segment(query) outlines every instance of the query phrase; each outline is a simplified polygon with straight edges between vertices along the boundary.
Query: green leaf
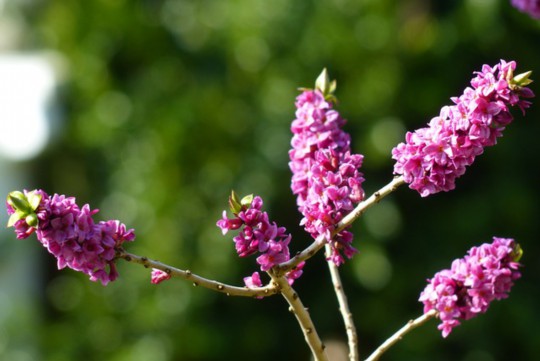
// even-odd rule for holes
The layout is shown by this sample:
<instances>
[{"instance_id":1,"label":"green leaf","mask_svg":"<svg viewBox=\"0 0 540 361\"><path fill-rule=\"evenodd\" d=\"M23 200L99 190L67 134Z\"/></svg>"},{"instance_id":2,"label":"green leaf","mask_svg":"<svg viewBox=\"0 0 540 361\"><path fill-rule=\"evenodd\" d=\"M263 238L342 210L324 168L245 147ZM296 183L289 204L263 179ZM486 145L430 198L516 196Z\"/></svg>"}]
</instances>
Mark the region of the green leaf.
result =
<instances>
[{"instance_id":1,"label":"green leaf","mask_svg":"<svg viewBox=\"0 0 540 361\"><path fill-rule=\"evenodd\" d=\"M327 71L325 67L316 80L315 88L319 90L323 95L326 100L335 103L337 102L337 100L333 93L336 90L337 84L335 80L330 81L330 79Z\"/></svg>"},{"instance_id":2,"label":"green leaf","mask_svg":"<svg viewBox=\"0 0 540 361\"><path fill-rule=\"evenodd\" d=\"M28 203L29 203L32 210L33 211L35 211L38 207L41 201L42 197L43 196L35 191L33 191L27 194Z\"/></svg>"},{"instance_id":3,"label":"green leaf","mask_svg":"<svg viewBox=\"0 0 540 361\"><path fill-rule=\"evenodd\" d=\"M9 219L7 225L8 228L14 226L14 225L16 222L24 217L24 214L22 217L21 214L19 212L15 212L17 213L12 214Z\"/></svg>"},{"instance_id":4,"label":"green leaf","mask_svg":"<svg viewBox=\"0 0 540 361\"><path fill-rule=\"evenodd\" d=\"M512 259L516 262L519 262L523 254L523 251L520 245L516 243L516 244L511 254Z\"/></svg>"},{"instance_id":5,"label":"green leaf","mask_svg":"<svg viewBox=\"0 0 540 361\"><path fill-rule=\"evenodd\" d=\"M253 194L251 194L242 198L241 203L241 205L247 208L249 208L250 207L254 197Z\"/></svg>"},{"instance_id":6,"label":"green leaf","mask_svg":"<svg viewBox=\"0 0 540 361\"><path fill-rule=\"evenodd\" d=\"M16 210L22 211L26 214L27 214L33 211L26 197L22 192L18 191L14 191L8 194L7 202Z\"/></svg>"},{"instance_id":7,"label":"green leaf","mask_svg":"<svg viewBox=\"0 0 540 361\"><path fill-rule=\"evenodd\" d=\"M230 209L235 215L239 213L242 209L241 201L239 199L237 195L234 191L234 190L231 192L231 196L229 198L229 205Z\"/></svg>"}]
</instances>

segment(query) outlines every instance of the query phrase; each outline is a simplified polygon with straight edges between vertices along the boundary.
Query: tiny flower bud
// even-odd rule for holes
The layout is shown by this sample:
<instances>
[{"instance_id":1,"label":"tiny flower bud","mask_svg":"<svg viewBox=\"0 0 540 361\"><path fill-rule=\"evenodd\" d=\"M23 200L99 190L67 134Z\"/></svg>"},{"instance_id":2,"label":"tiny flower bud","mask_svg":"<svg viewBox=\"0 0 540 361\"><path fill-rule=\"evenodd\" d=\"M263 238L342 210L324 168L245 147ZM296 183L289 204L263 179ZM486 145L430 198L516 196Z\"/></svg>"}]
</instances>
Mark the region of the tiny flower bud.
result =
<instances>
[{"instance_id":1,"label":"tiny flower bud","mask_svg":"<svg viewBox=\"0 0 540 361\"><path fill-rule=\"evenodd\" d=\"M242 207L241 202L238 197L234 191L235 190L231 191L231 195L228 202L229 203L229 207L232 213L236 215L237 214L242 210Z\"/></svg>"},{"instance_id":2,"label":"tiny flower bud","mask_svg":"<svg viewBox=\"0 0 540 361\"><path fill-rule=\"evenodd\" d=\"M529 78L532 73L532 71L527 71L527 72L516 75L510 82L510 88L517 86L521 87L526 86L532 83L533 81Z\"/></svg>"},{"instance_id":3,"label":"tiny flower bud","mask_svg":"<svg viewBox=\"0 0 540 361\"><path fill-rule=\"evenodd\" d=\"M38 219L36 214L34 213L27 215L25 219L25 220L28 225L32 227L37 227L38 223Z\"/></svg>"},{"instance_id":4,"label":"tiny flower bud","mask_svg":"<svg viewBox=\"0 0 540 361\"><path fill-rule=\"evenodd\" d=\"M332 102L337 101L333 94L336 88L336 80L329 81L331 80L325 67L316 80L315 86L315 90L319 90L323 95L325 99Z\"/></svg>"}]
</instances>

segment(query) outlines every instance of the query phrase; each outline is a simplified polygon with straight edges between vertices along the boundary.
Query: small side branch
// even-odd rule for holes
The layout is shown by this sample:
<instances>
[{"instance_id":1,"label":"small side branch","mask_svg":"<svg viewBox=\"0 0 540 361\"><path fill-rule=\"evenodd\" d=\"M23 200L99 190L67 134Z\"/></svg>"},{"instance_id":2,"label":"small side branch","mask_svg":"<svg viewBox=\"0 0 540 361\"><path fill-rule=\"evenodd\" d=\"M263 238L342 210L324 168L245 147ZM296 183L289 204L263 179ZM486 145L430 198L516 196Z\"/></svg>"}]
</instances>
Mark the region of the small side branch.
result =
<instances>
[{"instance_id":1,"label":"small side branch","mask_svg":"<svg viewBox=\"0 0 540 361\"><path fill-rule=\"evenodd\" d=\"M432 310L413 320L411 320L404 326L388 339L364 361L375 361L379 359L383 353L387 351L391 347L403 338L404 335L416 328L425 323L436 315L436 310Z\"/></svg>"},{"instance_id":2,"label":"small side branch","mask_svg":"<svg viewBox=\"0 0 540 361\"><path fill-rule=\"evenodd\" d=\"M313 356L316 361L329 361L325 351L325 347L318 335L314 325L307 310L302 303L298 295L288 283L285 277L281 276L275 276L272 272L268 272L272 279L277 285L281 293L290 305L290 311L295 315L304 335L305 339L311 350Z\"/></svg>"},{"instance_id":3,"label":"small side branch","mask_svg":"<svg viewBox=\"0 0 540 361\"><path fill-rule=\"evenodd\" d=\"M385 197L396 190L399 186L405 183L405 182L402 176L394 177L392 181L383 187L378 191L374 192L371 196L363 201L357 205L355 209L345 216L337 225L334 234L339 232L349 226L365 212L369 208L375 204L378 203Z\"/></svg>"},{"instance_id":4,"label":"small side branch","mask_svg":"<svg viewBox=\"0 0 540 361\"><path fill-rule=\"evenodd\" d=\"M182 270L148 258L147 257L143 257L120 250L117 254L117 258L123 259L129 262L142 265L146 268L153 268L161 270L175 277L183 278L192 282L194 286L199 286L203 287L232 296L257 297L265 297L273 295L279 292L276 286L271 284L261 287L252 288L240 287L224 284L220 282L204 278L193 273L189 270Z\"/></svg>"},{"instance_id":5,"label":"small side branch","mask_svg":"<svg viewBox=\"0 0 540 361\"><path fill-rule=\"evenodd\" d=\"M334 289L339 305L339 310L344 321L348 341L349 351L349 361L359 361L358 342L357 333L352 314L349 307L348 302L342 283L338 268L333 261L328 259L327 261ZM326 252L328 255L332 253L330 245L326 244Z\"/></svg>"}]
</instances>

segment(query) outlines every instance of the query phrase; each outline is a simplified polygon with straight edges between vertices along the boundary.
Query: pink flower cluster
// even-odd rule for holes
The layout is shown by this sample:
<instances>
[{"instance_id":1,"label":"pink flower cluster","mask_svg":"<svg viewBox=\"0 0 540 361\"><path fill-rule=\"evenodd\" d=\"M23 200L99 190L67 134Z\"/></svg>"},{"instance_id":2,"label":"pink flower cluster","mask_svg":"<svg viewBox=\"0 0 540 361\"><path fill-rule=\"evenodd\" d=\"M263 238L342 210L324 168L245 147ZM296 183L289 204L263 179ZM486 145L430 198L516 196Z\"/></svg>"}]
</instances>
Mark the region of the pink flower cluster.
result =
<instances>
[{"instance_id":1,"label":"pink flower cluster","mask_svg":"<svg viewBox=\"0 0 540 361\"><path fill-rule=\"evenodd\" d=\"M292 172L291 189L297 197L297 205L303 217L301 223L314 239L319 240L326 239L332 247L333 252L330 257L338 266L344 262L343 254L349 258L357 251L352 246L353 235L345 229L332 237L332 232L336 224L364 198L364 192L362 188L363 176L358 170L362 166L363 155L350 153L350 136L341 129L346 122L319 90L305 90L296 98L296 119L292 122L291 130L293 134L289 166Z\"/></svg>"},{"instance_id":2,"label":"pink flower cluster","mask_svg":"<svg viewBox=\"0 0 540 361\"><path fill-rule=\"evenodd\" d=\"M239 234L233 238L236 250L240 257L245 257L256 254L259 254L256 260L262 271L269 271L273 266L290 260L290 255L288 246L291 239L291 235L286 233L285 227L278 227L275 222L270 222L267 212L261 211L263 203L262 199L256 195L249 206L243 205L239 212L234 214L234 218L228 219L226 211L223 211L223 217L217 222L217 226L221 229L224 235L230 230L240 229ZM286 276L290 284L302 274L303 262L295 268L287 273ZM262 285L259 274L255 273L257 275L244 278L246 286L250 287Z\"/></svg>"},{"instance_id":3,"label":"pink flower cluster","mask_svg":"<svg viewBox=\"0 0 540 361\"><path fill-rule=\"evenodd\" d=\"M406 142L398 144L392 151L392 156L396 161L393 172L402 176L411 189L417 190L422 197L442 191L449 191L455 188L455 179L464 174L467 166L472 164L476 156L482 154L484 147L495 145L498 137L501 137L504 129L513 119L508 108L517 105L523 112L531 103L521 98L530 98L535 95L528 87L515 85L513 73L517 63L501 61L493 67L484 65L471 82L472 88L468 86L460 97L451 99L456 105L442 107L439 115L431 120L427 127L406 134ZM526 78L525 85L531 82Z\"/></svg>"},{"instance_id":4,"label":"pink flower cluster","mask_svg":"<svg viewBox=\"0 0 540 361\"><path fill-rule=\"evenodd\" d=\"M460 324L459 319L467 320L481 313L485 313L492 301L507 298L510 290L513 285L513 281L521 277L518 269L520 265L517 261L522 254L518 244L512 239L494 237L491 244L486 243L478 247L473 247L464 258L455 260L452 264L451 269L442 270L435 275L421 294L419 299L424 305L424 314L434 309L438 312L438 318L442 321L438 328L442 333L442 337L447 337L454 327Z\"/></svg>"},{"instance_id":5,"label":"pink flower cluster","mask_svg":"<svg viewBox=\"0 0 540 361\"><path fill-rule=\"evenodd\" d=\"M37 217L37 224L33 226L29 225L26 219L20 219L13 224L18 239L25 239L35 231L38 241L52 254L57 258L58 269L68 267L86 274L90 276L90 280L95 281L99 280L104 286L119 276L114 263L117 249L126 241L133 241L135 237L133 229L127 230L125 225L116 220L102 221L96 224L92 217L99 210L91 210L88 204L81 208L75 203L75 198L56 194L50 196L40 189L32 192L42 197L34 213ZM8 200L7 209L8 214L12 215L18 211ZM25 195L30 194L26 190Z\"/></svg>"},{"instance_id":6,"label":"pink flower cluster","mask_svg":"<svg viewBox=\"0 0 540 361\"><path fill-rule=\"evenodd\" d=\"M512 0L511 2L513 6L522 12L529 14L532 18L540 19L540 0Z\"/></svg>"}]
</instances>

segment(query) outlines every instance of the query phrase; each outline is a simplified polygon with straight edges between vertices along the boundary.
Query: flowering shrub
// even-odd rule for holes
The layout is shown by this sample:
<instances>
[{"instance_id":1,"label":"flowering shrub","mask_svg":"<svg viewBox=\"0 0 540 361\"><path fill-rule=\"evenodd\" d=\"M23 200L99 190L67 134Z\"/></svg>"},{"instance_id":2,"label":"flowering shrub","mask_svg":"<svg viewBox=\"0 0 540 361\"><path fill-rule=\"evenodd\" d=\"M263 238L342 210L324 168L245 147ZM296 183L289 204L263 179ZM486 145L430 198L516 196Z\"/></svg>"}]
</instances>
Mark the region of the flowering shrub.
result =
<instances>
[{"instance_id":1,"label":"flowering shrub","mask_svg":"<svg viewBox=\"0 0 540 361\"><path fill-rule=\"evenodd\" d=\"M460 97L452 98L454 105L445 106L427 127L407 133L405 142L393 148L392 156L396 161L393 181L366 198L362 186L364 179L360 169L364 156L351 153L351 138L343 129L345 121L334 108L336 85L324 70L313 89L303 89L296 101L296 117L291 126L292 136L289 165L292 172L291 188L302 217L301 223L315 241L292 257L289 248L293 238L284 228L277 225L263 209L262 197L252 195L240 198L233 191L229 199L230 217L226 210L216 224L225 236L230 231L238 231L233 240L238 257L255 256L261 272L266 272L271 280L265 285L258 270L244 278L244 287L228 285L125 251L124 242L134 241L134 231L118 221L113 220L94 223L93 216L98 212L85 205L80 209L74 198L56 194L51 197L41 190L11 192L7 197L8 226L14 227L17 238L24 239L35 233L39 242L57 259L59 269L66 267L88 274L92 280L106 285L118 277L115 262L120 259L151 269L150 282L157 284L175 277L183 278L197 285L230 295L260 298L280 294L285 298L296 317L315 360L328 360L327 353L307 310L291 285L302 275L305 262L325 247L327 261L348 338L350 360L359 360L358 343L355 327L337 267L357 252L352 245L353 235L348 229L367 209L406 183L423 197L439 192L454 190L455 181L487 146L493 146L513 119L509 109L517 106L524 114L534 94L528 87L530 72L514 75L517 63L501 61L494 66L484 65ZM440 271L431 279L419 298L424 305L424 314L406 325L389 338L365 360L375 361L408 332L431 318L439 318L443 337L447 337L460 322L485 312L492 301L506 298L515 280L520 279L519 262L522 248L512 239L494 237L492 243L472 248L464 258L455 260L450 269Z\"/></svg>"}]
</instances>

